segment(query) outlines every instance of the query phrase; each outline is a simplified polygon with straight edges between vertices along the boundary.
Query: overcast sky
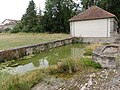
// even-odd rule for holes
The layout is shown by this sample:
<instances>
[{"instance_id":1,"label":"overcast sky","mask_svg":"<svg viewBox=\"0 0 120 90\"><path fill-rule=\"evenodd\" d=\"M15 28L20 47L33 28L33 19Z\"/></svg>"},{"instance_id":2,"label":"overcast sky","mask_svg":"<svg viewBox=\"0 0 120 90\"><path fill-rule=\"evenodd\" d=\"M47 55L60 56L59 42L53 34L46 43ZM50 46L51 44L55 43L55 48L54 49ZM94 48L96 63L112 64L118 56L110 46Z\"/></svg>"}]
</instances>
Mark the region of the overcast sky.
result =
<instances>
[{"instance_id":1,"label":"overcast sky","mask_svg":"<svg viewBox=\"0 0 120 90\"><path fill-rule=\"evenodd\" d=\"M13 19L20 20L23 14L25 13L26 9L28 6L30 0L0 0L0 23L5 19ZM35 4L36 2L36 7L39 8L39 4L42 10L43 10L45 3L44 5L45 1L46 0L34 0Z\"/></svg>"},{"instance_id":2,"label":"overcast sky","mask_svg":"<svg viewBox=\"0 0 120 90\"><path fill-rule=\"evenodd\" d=\"M0 24L3 20L7 19L11 19L20 20L23 14L25 13L26 9L28 6L30 0L0 0ZM34 1L36 5L37 9L39 9L39 5L43 11L44 10L45 2L45 0L34 0ZM73 0L77 2L78 1L80 0Z\"/></svg>"}]
</instances>

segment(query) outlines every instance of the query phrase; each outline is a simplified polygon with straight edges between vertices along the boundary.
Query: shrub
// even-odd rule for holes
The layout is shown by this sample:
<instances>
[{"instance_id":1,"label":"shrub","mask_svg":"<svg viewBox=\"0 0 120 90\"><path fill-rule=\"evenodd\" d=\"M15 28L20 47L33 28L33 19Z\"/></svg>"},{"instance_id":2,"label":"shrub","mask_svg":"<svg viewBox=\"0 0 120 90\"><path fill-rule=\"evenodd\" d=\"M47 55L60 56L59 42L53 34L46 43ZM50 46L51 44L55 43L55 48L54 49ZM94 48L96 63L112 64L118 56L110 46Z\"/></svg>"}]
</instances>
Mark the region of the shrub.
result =
<instances>
[{"instance_id":1,"label":"shrub","mask_svg":"<svg viewBox=\"0 0 120 90\"><path fill-rule=\"evenodd\" d=\"M16 33L21 32L22 28L21 23L17 23L17 24L14 28L10 30L10 33Z\"/></svg>"},{"instance_id":2,"label":"shrub","mask_svg":"<svg viewBox=\"0 0 120 90\"><path fill-rule=\"evenodd\" d=\"M11 28L7 28L2 31L3 32L7 32L11 30Z\"/></svg>"},{"instance_id":3,"label":"shrub","mask_svg":"<svg viewBox=\"0 0 120 90\"><path fill-rule=\"evenodd\" d=\"M67 58L66 60L62 60L61 64L58 65L59 72L62 73L71 73L76 71L76 67L75 60L72 58Z\"/></svg>"},{"instance_id":4,"label":"shrub","mask_svg":"<svg viewBox=\"0 0 120 90\"><path fill-rule=\"evenodd\" d=\"M49 74L53 74L62 73L67 74L68 73L72 73L76 71L76 67L74 59L70 58L66 58L68 59L63 60L60 62L58 62L58 65L54 66L50 66L48 69Z\"/></svg>"},{"instance_id":5,"label":"shrub","mask_svg":"<svg viewBox=\"0 0 120 90\"><path fill-rule=\"evenodd\" d=\"M101 68L101 65L100 64L95 62L90 58L81 58L80 62L81 62L83 66L87 67L100 68Z\"/></svg>"},{"instance_id":6,"label":"shrub","mask_svg":"<svg viewBox=\"0 0 120 90\"><path fill-rule=\"evenodd\" d=\"M11 28L10 33L17 33L21 31L20 29L12 29Z\"/></svg>"}]
</instances>

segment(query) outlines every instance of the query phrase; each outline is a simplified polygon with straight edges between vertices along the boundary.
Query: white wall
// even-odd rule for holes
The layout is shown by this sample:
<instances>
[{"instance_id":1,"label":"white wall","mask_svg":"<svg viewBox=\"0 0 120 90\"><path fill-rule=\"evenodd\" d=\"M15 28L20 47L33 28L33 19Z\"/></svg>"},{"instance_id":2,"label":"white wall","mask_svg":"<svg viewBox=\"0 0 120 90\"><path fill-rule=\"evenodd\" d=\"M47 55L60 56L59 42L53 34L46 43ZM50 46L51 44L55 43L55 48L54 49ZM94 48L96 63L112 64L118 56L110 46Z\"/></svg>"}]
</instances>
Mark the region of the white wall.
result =
<instances>
[{"instance_id":1,"label":"white wall","mask_svg":"<svg viewBox=\"0 0 120 90\"><path fill-rule=\"evenodd\" d=\"M74 37L82 37L80 36L85 37L110 37L110 19L100 19L96 20L92 20L80 21L70 22L70 26L71 36Z\"/></svg>"}]
</instances>

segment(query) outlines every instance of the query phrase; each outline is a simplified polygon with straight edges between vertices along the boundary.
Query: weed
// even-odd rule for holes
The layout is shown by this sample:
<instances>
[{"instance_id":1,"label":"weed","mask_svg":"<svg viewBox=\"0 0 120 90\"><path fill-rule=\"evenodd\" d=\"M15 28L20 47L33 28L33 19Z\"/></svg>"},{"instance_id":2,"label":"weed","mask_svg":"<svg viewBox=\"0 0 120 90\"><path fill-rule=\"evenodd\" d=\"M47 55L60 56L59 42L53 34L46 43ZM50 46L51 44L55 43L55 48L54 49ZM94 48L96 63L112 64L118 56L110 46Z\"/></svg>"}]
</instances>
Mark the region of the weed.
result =
<instances>
[{"instance_id":1,"label":"weed","mask_svg":"<svg viewBox=\"0 0 120 90\"><path fill-rule=\"evenodd\" d=\"M2 88L0 89L5 90L30 90L32 86L33 86L39 82L44 78L44 72L43 74L41 70L35 70L30 72L29 72L23 75L13 75L8 79L7 79L3 82L2 83Z\"/></svg>"},{"instance_id":2,"label":"weed","mask_svg":"<svg viewBox=\"0 0 120 90\"><path fill-rule=\"evenodd\" d=\"M86 56L92 56L92 51L94 50L90 49L87 49L84 54Z\"/></svg>"}]
</instances>

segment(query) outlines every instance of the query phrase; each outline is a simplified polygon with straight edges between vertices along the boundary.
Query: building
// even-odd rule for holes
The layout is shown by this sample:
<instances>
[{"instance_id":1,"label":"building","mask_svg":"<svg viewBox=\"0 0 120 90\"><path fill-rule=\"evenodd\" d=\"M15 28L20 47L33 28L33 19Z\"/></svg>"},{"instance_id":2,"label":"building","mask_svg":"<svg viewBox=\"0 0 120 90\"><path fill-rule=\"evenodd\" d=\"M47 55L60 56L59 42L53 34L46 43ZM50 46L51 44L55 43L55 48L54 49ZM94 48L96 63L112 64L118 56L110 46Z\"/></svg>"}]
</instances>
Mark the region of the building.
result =
<instances>
[{"instance_id":1,"label":"building","mask_svg":"<svg viewBox=\"0 0 120 90\"><path fill-rule=\"evenodd\" d=\"M18 20L6 19L1 23L0 28L2 30L4 30L8 28L10 29L14 29L13 28L18 22Z\"/></svg>"},{"instance_id":2,"label":"building","mask_svg":"<svg viewBox=\"0 0 120 90\"><path fill-rule=\"evenodd\" d=\"M93 6L91 7L85 11L73 17L69 20L70 24L70 32L72 37L115 37L113 36L117 35L118 20L116 16L115 15L104 10L96 6Z\"/></svg>"}]
</instances>

